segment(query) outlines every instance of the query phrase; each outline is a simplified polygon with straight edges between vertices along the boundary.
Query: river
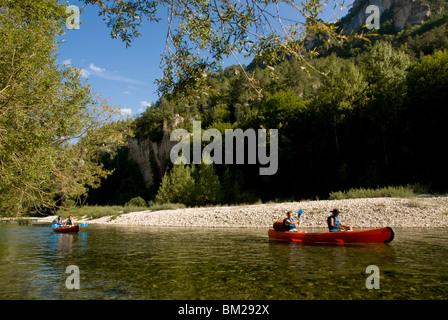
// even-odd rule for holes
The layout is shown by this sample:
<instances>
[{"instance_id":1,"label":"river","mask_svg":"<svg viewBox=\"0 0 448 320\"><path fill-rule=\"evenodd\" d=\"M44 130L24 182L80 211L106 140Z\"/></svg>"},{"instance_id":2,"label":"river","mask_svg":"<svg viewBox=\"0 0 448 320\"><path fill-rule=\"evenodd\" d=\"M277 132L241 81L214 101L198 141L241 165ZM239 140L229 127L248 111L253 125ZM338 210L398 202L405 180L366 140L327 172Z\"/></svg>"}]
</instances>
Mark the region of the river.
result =
<instances>
[{"instance_id":1,"label":"river","mask_svg":"<svg viewBox=\"0 0 448 320\"><path fill-rule=\"evenodd\" d=\"M309 245L269 241L266 229L226 228L176 228L113 226L92 225L85 227L77 234L55 234L49 226L21 226L13 224L1 224L0 229L0 299L39 300L59 299L66 300L98 299L215 300L343 300L348 299L367 300L394 300L427 299L444 300L448 298L448 231L444 229L395 229L396 235L393 243L357 245L342 244L326 245ZM373 279L371 272L365 273L368 266L375 266L379 272L379 279ZM367 283L376 284L379 288L368 288Z\"/></svg>"}]
</instances>

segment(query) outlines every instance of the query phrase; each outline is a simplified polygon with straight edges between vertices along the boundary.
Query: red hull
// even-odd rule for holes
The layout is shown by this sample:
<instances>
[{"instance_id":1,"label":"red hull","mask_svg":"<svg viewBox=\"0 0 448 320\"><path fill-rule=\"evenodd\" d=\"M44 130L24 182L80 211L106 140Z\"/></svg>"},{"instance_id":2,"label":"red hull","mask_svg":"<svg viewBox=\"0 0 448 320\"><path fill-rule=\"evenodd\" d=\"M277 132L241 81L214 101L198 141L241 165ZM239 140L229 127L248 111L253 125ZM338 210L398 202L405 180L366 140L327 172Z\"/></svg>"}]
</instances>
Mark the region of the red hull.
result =
<instances>
[{"instance_id":1,"label":"red hull","mask_svg":"<svg viewBox=\"0 0 448 320\"><path fill-rule=\"evenodd\" d=\"M382 228L348 231L330 232L308 233L297 232L277 231L271 228L268 232L269 238L273 239L309 243L323 242L344 243L390 243L394 238L394 230L389 227Z\"/></svg>"},{"instance_id":2,"label":"red hull","mask_svg":"<svg viewBox=\"0 0 448 320\"><path fill-rule=\"evenodd\" d=\"M79 232L79 226L69 226L71 227L67 227L53 228L53 231L57 233L75 233Z\"/></svg>"}]
</instances>

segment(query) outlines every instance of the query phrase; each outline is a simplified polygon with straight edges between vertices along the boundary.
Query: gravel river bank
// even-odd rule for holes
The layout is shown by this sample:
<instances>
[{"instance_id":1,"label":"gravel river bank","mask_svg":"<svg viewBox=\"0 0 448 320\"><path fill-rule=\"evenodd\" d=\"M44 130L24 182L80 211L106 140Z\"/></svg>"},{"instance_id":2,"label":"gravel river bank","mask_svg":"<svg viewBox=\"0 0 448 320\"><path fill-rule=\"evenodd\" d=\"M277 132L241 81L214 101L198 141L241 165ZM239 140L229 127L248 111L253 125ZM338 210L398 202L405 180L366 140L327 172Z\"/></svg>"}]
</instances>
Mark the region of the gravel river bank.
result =
<instances>
[{"instance_id":1,"label":"gravel river bank","mask_svg":"<svg viewBox=\"0 0 448 320\"><path fill-rule=\"evenodd\" d=\"M448 197L418 197L416 198L373 198L333 200L308 201L232 206L220 206L200 208L190 208L171 210L134 212L120 215L114 218L110 216L89 220L74 219L78 223L83 221L93 224L164 226L189 227L254 227L267 228L272 226L275 220L284 219L287 211L293 211L293 217L301 207L303 211L301 219L301 229L312 228L326 228L326 218L330 215L330 211L335 208L341 211L340 217L343 223L358 228L373 228L387 226L393 227L428 228L443 228L448 227ZM55 217L47 217L39 222L51 221Z\"/></svg>"}]
</instances>

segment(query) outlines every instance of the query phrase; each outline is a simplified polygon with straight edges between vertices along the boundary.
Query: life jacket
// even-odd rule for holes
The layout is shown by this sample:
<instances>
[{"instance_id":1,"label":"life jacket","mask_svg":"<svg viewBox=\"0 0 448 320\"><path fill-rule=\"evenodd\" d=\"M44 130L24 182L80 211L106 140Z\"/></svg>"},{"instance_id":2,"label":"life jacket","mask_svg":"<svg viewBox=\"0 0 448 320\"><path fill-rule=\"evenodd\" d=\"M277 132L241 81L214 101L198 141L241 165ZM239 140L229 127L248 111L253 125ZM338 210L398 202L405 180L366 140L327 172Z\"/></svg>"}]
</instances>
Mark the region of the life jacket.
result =
<instances>
[{"instance_id":1,"label":"life jacket","mask_svg":"<svg viewBox=\"0 0 448 320\"><path fill-rule=\"evenodd\" d=\"M67 220L66 226L68 226L71 225L69 226L73 225L72 220L68 219Z\"/></svg>"},{"instance_id":2,"label":"life jacket","mask_svg":"<svg viewBox=\"0 0 448 320\"><path fill-rule=\"evenodd\" d=\"M332 215L328 217L327 220L328 227L330 231L336 230L340 230L339 229L335 229L335 228L331 226L331 218L335 219L333 224L335 227L339 227L340 225L340 221L339 217L337 217L333 215Z\"/></svg>"},{"instance_id":3,"label":"life jacket","mask_svg":"<svg viewBox=\"0 0 448 320\"><path fill-rule=\"evenodd\" d=\"M294 222L294 220L292 218L288 219L290 218L285 218L283 221L283 226L285 231L290 231L295 229L295 225L289 224L288 226L286 223L287 220L289 220L289 222Z\"/></svg>"}]
</instances>

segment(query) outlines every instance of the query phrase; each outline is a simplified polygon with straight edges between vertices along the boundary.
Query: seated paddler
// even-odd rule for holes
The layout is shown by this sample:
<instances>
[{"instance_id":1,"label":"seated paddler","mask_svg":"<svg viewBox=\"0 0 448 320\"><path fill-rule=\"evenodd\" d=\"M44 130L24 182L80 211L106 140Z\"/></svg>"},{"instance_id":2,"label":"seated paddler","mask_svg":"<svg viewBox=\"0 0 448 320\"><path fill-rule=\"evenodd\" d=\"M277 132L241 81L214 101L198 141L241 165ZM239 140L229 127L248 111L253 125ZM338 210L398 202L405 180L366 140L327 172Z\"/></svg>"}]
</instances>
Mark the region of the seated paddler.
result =
<instances>
[{"instance_id":1,"label":"seated paddler","mask_svg":"<svg viewBox=\"0 0 448 320\"><path fill-rule=\"evenodd\" d=\"M63 220L61 215L59 215L57 221L55 223L58 228L63 226Z\"/></svg>"},{"instance_id":2,"label":"seated paddler","mask_svg":"<svg viewBox=\"0 0 448 320\"><path fill-rule=\"evenodd\" d=\"M287 231L298 231L298 227L300 223L300 221L294 221L294 219L292 217L292 213L293 212L289 211L287 213L287 219L286 217L283 221L284 230Z\"/></svg>"},{"instance_id":3,"label":"seated paddler","mask_svg":"<svg viewBox=\"0 0 448 320\"><path fill-rule=\"evenodd\" d=\"M353 227L349 226L343 225L339 216L340 211L337 209L335 209L331 211L332 215L327 218L327 222L328 226L330 232L337 231L351 231Z\"/></svg>"},{"instance_id":4,"label":"seated paddler","mask_svg":"<svg viewBox=\"0 0 448 320\"><path fill-rule=\"evenodd\" d=\"M66 227L73 226L74 226L73 222L72 217L70 214L65 224Z\"/></svg>"}]
</instances>

